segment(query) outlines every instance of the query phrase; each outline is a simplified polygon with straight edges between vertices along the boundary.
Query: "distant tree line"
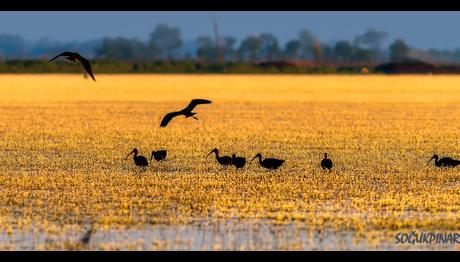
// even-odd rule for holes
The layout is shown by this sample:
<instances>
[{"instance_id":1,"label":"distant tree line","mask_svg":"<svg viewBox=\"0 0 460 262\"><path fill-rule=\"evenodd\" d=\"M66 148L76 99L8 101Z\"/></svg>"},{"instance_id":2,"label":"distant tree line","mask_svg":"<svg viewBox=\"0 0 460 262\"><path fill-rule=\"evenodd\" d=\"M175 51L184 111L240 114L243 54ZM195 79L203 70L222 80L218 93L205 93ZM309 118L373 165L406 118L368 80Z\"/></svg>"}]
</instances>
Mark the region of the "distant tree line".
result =
<instances>
[{"instance_id":1,"label":"distant tree line","mask_svg":"<svg viewBox=\"0 0 460 262\"><path fill-rule=\"evenodd\" d=\"M344 63L357 62L377 62L385 60L382 48L387 33L372 29L356 37L353 42L345 41L339 41L334 45L323 44L307 29L300 31L297 38L289 40L285 45L281 45L277 37L271 33L263 33L246 37L237 44L237 38L230 36L223 36L217 46L215 37L205 36L198 36L195 42L195 53L182 54L178 51L182 44L180 29L160 23L151 34L148 42L143 42L137 39L119 38L103 38L101 47L96 54L98 58L121 60L182 60L193 59L205 63L216 63L218 59L217 55L220 51L225 62L258 62L282 60L304 60L315 62L340 62ZM390 50L392 59L400 60L405 59L410 48L400 39Z\"/></svg>"},{"instance_id":2,"label":"distant tree line","mask_svg":"<svg viewBox=\"0 0 460 262\"><path fill-rule=\"evenodd\" d=\"M306 29L300 31L295 38L281 44L277 37L271 33L262 33L258 35L251 35L239 41L233 36L221 36L217 46L215 36L199 36L191 42L182 40L180 29L166 24L158 24L150 34L147 40L141 40L137 38L115 37L108 37L89 41L65 43L44 39L34 42L26 41L22 36L14 35L0 34L0 60L25 59L46 59L64 50L72 50L80 52L93 59L137 62L160 61L192 61L204 64L219 63L218 52L225 63L255 63L271 61L305 61L317 64L331 64L378 63L390 61L401 61L417 59L435 63L460 63L460 49L454 50L419 50L408 46L403 39L396 39L391 43L387 43L388 36L386 32L373 29L369 29L362 34L355 36L352 41L342 40L331 43L322 42L313 33Z\"/></svg>"}]
</instances>

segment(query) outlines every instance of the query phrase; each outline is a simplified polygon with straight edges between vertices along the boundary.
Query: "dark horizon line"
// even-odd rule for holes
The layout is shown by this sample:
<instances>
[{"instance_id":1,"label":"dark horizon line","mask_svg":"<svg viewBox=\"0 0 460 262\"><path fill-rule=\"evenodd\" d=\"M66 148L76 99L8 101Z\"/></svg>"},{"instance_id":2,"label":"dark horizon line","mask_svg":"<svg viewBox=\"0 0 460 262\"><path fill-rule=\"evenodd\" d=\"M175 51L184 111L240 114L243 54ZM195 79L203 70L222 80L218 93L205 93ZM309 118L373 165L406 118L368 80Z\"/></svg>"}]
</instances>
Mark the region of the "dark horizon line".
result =
<instances>
[{"instance_id":1,"label":"dark horizon line","mask_svg":"<svg viewBox=\"0 0 460 262\"><path fill-rule=\"evenodd\" d=\"M22 38L26 44L30 44L35 45L43 41L47 41L51 44L57 44L61 45L72 44L79 44L91 42L98 42L107 39L125 38L130 40L134 39L143 42L147 42L149 41L148 37L128 36L121 35L113 36L108 35L95 38L80 39L66 40L54 39L48 36L43 36L39 38L35 39L28 38L22 34L14 33L0 32L0 36L13 36ZM284 45L291 40L296 39L296 38L287 39L283 41L277 37L275 33L267 32L262 32L253 34L242 37L238 37L230 34L224 34L220 36L220 38L229 36L233 37L237 39L237 43L241 43L245 38L252 36L257 36L264 33L270 33L274 35L279 41L280 45ZM444 47L420 47L412 45L408 46L413 50L420 50L427 51L431 50L444 51L455 51L460 50L460 45L457 47L452 47L448 48ZM341 41L353 42L353 38L360 34L358 34L348 39L342 39L328 40L320 41L322 44L331 45L335 44ZM197 38L202 36L209 37L214 40L214 36L211 33L207 34L197 35L195 39L189 38L182 39L184 44L185 43L191 44L196 42ZM384 49L389 47L394 40L399 39L406 41L404 38L399 37L395 37L390 40L384 41L386 42L382 46ZM377 29L375 28L368 28L371 29Z\"/></svg>"}]
</instances>

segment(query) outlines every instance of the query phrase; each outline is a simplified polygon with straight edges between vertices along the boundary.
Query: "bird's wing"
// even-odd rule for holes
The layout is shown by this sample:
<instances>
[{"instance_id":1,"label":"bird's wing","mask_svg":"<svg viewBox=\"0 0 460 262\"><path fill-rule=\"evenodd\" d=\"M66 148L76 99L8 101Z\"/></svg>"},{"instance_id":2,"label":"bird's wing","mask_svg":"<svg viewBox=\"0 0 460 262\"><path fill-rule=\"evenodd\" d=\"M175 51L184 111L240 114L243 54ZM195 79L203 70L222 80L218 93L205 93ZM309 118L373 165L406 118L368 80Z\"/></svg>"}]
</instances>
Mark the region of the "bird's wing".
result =
<instances>
[{"instance_id":1,"label":"bird's wing","mask_svg":"<svg viewBox=\"0 0 460 262\"><path fill-rule=\"evenodd\" d=\"M163 127L167 126L167 125L172 119L173 118L179 115L181 115L181 113L179 112L171 112L167 114L166 114L162 120L160 126L161 127Z\"/></svg>"},{"instance_id":2,"label":"bird's wing","mask_svg":"<svg viewBox=\"0 0 460 262\"><path fill-rule=\"evenodd\" d=\"M49 62L51 62L58 58L62 56L70 56L73 54L70 52L64 52L60 54L48 61Z\"/></svg>"},{"instance_id":3,"label":"bird's wing","mask_svg":"<svg viewBox=\"0 0 460 262\"><path fill-rule=\"evenodd\" d=\"M92 70L90 62L85 58L78 54L75 57L84 67L86 71L91 77L94 81L96 81Z\"/></svg>"},{"instance_id":4,"label":"bird's wing","mask_svg":"<svg viewBox=\"0 0 460 262\"><path fill-rule=\"evenodd\" d=\"M212 103L212 101L204 99L193 99L186 108L182 109L185 111L192 111L197 105L202 104L208 104Z\"/></svg>"}]
</instances>

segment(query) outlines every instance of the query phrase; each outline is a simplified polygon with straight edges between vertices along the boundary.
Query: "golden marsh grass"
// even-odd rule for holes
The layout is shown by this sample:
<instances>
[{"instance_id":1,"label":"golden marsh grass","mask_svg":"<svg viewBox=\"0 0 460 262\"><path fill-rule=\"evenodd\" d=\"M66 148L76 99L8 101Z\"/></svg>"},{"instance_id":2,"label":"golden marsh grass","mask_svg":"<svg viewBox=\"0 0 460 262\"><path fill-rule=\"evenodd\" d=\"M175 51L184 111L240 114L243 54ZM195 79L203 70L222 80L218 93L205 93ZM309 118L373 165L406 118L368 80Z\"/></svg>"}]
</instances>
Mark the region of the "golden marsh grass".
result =
<instances>
[{"instance_id":1,"label":"golden marsh grass","mask_svg":"<svg viewBox=\"0 0 460 262\"><path fill-rule=\"evenodd\" d=\"M218 250L279 249L284 250L317 249L459 249L458 245L394 245L396 232L458 232L460 228L460 173L459 169L443 170L425 164L434 153L460 158L460 76L294 76L196 75L97 75L97 82L86 80L80 75L1 75L0 80L0 250L19 249L171 250L206 249ZM223 155L238 154L250 159L259 152L265 157L276 157L287 160L278 171L264 171L255 162L240 171L220 168L213 157L204 158L216 146ZM191 98L211 99L214 104L197 106L199 120L176 118L165 129L158 126L165 113L183 108ZM167 162L161 163L151 162L147 172L138 172L131 159L123 159L136 146L142 155L150 157L151 150L168 149ZM92 221L96 230L88 247L79 244L78 239ZM318 164L327 151L335 166L332 172L323 171Z\"/></svg>"}]
</instances>

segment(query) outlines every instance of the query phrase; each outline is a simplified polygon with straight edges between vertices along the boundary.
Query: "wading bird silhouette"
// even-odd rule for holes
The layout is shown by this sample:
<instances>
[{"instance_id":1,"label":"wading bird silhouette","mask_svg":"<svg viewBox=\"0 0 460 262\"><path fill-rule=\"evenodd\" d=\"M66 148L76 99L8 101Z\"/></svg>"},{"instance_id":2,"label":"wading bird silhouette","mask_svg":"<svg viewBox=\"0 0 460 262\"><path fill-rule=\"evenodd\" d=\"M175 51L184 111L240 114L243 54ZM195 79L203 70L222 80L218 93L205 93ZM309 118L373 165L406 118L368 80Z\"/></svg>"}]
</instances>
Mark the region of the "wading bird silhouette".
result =
<instances>
[{"instance_id":1,"label":"wading bird silhouette","mask_svg":"<svg viewBox=\"0 0 460 262\"><path fill-rule=\"evenodd\" d=\"M165 150L159 150L157 151L152 151L151 157L151 161L153 158L157 161L161 161L165 159L167 154L167 151Z\"/></svg>"},{"instance_id":2,"label":"wading bird silhouette","mask_svg":"<svg viewBox=\"0 0 460 262\"><path fill-rule=\"evenodd\" d=\"M328 169L330 170L333 166L333 164L331 160L327 158L327 153L324 154L324 158L321 162L321 167L324 169Z\"/></svg>"},{"instance_id":3,"label":"wading bird silhouette","mask_svg":"<svg viewBox=\"0 0 460 262\"><path fill-rule=\"evenodd\" d=\"M279 168L285 161L286 160L282 160L273 158L266 158L263 160L262 161L262 156L259 152L251 161L252 162L255 158L259 158L259 162L260 166L266 168L270 170L275 170Z\"/></svg>"},{"instance_id":4,"label":"wading bird silhouette","mask_svg":"<svg viewBox=\"0 0 460 262\"><path fill-rule=\"evenodd\" d=\"M146 167L148 166L148 162L146 158L145 157L140 155L138 157L138 152L137 148L134 148L126 157L126 161L128 158L128 156L134 153L133 159L136 166L142 167Z\"/></svg>"},{"instance_id":5,"label":"wading bird silhouette","mask_svg":"<svg viewBox=\"0 0 460 262\"><path fill-rule=\"evenodd\" d=\"M49 60L49 62L51 62L58 58L62 56L66 58L66 59L70 61L75 62L77 61L81 63L86 71L91 77L95 82L96 80L93 73L90 62L85 58L79 54L75 52L64 52Z\"/></svg>"},{"instance_id":6,"label":"wading bird silhouette","mask_svg":"<svg viewBox=\"0 0 460 262\"><path fill-rule=\"evenodd\" d=\"M179 111L173 112L171 112L165 115L161 122L160 127L166 127L171 120L175 117L180 115L184 115L187 118L192 117L197 120L199 119L194 116L196 113L191 111L198 105L201 104L208 104L212 103L212 101L204 99L193 99L188 105L188 106L183 109Z\"/></svg>"},{"instance_id":7,"label":"wading bird silhouette","mask_svg":"<svg viewBox=\"0 0 460 262\"><path fill-rule=\"evenodd\" d=\"M91 225L90 229L80 238L80 242L84 245L88 245L90 241L93 231L93 225Z\"/></svg>"},{"instance_id":8,"label":"wading bird silhouette","mask_svg":"<svg viewBox=\"0 0 460 262\"><path fill-rule=\"evenodd\" d=\"M245 166L246 162L246 158L242 157L238 157L234 154L232 154L232 163L237 169L242 168Z\"/></svg>"},{"instance_id":9,"label":"wading bird silhouette","mask_svg":"<svg viewBox=\"0 0 460 262\"><path fill-rule=\"evenodd\" d=\"M227 166L232 164L232 158L229 156L224 156L220 157L219 154L219 152L217 148L215 148L205 157L207 158L210 154L215 153L217 162L221 165L227 167Z\"/></svg>"},{"instance_id":10,"label":"wading bird silhouette","mask_svg":"<svg viewBox=\"0 0 460 262\"><path fill-rule=\"evenodd\" d=\"M434 159L435 161L435 166L438 167L447 167L449 168L454 167L460 164L460 160L456 160L449 157L445 157L438 160L438 155L436 154L435 153L429 161L428 160L427 166L430 162L430 161Z\"/></svg>"}]
</instances>

